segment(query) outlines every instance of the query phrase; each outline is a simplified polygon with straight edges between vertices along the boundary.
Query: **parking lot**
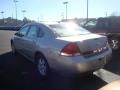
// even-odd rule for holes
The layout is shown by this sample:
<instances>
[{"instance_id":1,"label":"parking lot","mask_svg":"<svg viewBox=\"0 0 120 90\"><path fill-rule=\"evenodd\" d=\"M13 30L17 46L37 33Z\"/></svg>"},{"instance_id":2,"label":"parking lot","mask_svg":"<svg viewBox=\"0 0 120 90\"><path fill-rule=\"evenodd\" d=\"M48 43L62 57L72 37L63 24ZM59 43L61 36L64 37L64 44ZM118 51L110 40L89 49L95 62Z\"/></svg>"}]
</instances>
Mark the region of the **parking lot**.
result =
<instances>
[{"instance_id":1,"label":"parking lot","mask_svg":"<svg viewBox=\"0 0 120 90\"><path fill-rule=\"evenodd\" d=\"M42 81L37 72L35 69L34 65L23 57L22 56L14 57L11 52L10 43L10 39L15 32L15 31L0 30L0 90L5 90L8 88L12 90L12 89L16 89L16 90L20 89L21 90L96 90L109 83L115 80L120 79L120 59L119 61L120 55L120 51L114 52L113 53L113 57L111 61L102 69L98 71L97 71L92 75L81 77L77 77L73 78L65 77L60 75L55 72L52 72L48 78L46 80Z\"/></svg>"}]
</instances>

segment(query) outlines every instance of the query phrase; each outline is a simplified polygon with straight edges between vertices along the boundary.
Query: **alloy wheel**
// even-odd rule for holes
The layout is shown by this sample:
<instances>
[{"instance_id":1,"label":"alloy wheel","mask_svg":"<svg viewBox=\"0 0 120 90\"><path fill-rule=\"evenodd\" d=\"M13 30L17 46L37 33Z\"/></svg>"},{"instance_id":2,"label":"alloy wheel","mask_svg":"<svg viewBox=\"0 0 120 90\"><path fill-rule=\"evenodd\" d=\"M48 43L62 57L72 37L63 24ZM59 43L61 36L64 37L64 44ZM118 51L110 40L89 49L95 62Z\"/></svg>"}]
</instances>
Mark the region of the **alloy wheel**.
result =
<instances>
[{"instance_id":1,"label":"alloy wheel","mask_svg":"<svg viewBox=\"0 0 120 90\"><path fill-rule=\"evenodd\" d=\"M38 66L38 70L39 72L42 76L46 76L47 72L47 65L45 59L41 57L40 59L39 57L37 68Z\"/></svg>"}]
</instances>

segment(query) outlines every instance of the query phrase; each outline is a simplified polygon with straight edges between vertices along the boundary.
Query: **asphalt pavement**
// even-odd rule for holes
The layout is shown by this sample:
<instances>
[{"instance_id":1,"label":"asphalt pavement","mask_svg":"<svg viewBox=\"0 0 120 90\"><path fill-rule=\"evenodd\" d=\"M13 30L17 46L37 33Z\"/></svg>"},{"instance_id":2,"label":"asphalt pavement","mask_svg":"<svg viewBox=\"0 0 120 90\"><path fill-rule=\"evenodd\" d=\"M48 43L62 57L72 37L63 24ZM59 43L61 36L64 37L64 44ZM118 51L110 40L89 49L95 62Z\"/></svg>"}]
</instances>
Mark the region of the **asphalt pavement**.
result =
<instances>
[{"instance_id":1,"label":"asphalt pavement","mask_svg":"<svg viewBox=\"0 0 120 90\"><path fill-rule=\"evenodd\" d=\"M105 66L106 67L97 71L92 75L81 77L77 76L73 78L67 77L62 76L56 73L57 72L52 72L47 79L43 80L41 80L41 79L37 71L36 72L36 67L29 61L23 57L19 55L20 56L15 57L12 55L10 45L10 39L15 32L16 31L10 31L0 30L0 90L6 90L10 89L11 90L97 90L108 83L109 83L120 78L120 59L119 61L120 55L119 57L120 53L119 51L113 53L113 57L111 61Z\"/></svg>"}]
</instances>

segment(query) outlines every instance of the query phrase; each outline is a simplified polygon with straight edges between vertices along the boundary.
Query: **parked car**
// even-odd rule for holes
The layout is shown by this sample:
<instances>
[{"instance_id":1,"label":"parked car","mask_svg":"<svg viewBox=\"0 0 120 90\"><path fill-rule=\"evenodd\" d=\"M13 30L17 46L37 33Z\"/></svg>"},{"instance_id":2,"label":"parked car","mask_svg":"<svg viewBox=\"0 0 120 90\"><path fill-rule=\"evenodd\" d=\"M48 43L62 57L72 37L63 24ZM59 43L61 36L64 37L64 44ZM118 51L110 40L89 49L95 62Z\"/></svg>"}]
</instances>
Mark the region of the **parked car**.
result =
<instances>
[{"instance_id":1,"label":"parked car","mask_svg":"<svg viewBox=\"0 0 120 90\"><path fill-rule=\"evenodd\" d=\"M82 74L88 72L92 72L101 68L110 60L112 51L111 48L110 48L106 37L104 36L93 34L79 26L73 23L57 23L51 24L33 23L29 23L31 24L27 24L24 26L16 33L15 34L11 40L11 42L12 52L15 54L19 53L24 56L31 61L36 64L37 69L42 77L43 77L47 76L50 70L56 71L60 73L65 75L69 75Z\"/></svg>"},{"instance_id":2,"label":"parked car","mask_svg":"<svg viewBox=\"0 0 120 90\"><path fill-rule=\"evenodd\" d=\"M120 18L112 17L114 18L99 18L96 20L90 20L83 24L82 27L83 27L93 33L98 34L104 35L108 37L108 40L110 45L113 50L118 50L120 47Z\"/></svg>"},{"instance_id":3,"label":"parked car","mask_svg":"<svg viewBox=\"0 0 120 90\"><path fill-rule=\"evenodd\" d=\"M14 26L16 25L12 25L0 26L0 30L10 30L17 31L25 24L22 24L18 25Z\"/></svg>"}]
</instances>

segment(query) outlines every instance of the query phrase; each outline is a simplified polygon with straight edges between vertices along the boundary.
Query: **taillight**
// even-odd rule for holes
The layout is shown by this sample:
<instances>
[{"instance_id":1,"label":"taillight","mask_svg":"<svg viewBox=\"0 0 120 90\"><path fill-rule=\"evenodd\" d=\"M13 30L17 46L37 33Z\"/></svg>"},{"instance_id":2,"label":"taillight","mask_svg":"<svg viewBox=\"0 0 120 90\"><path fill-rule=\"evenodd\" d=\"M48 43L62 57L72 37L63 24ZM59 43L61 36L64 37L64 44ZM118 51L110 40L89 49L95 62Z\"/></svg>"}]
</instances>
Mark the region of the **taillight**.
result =
<instances>
[{"instance_id":1,"label":"taillight","mask_svg":"<svg viewBox=\"0 0 120 90\"><path fill-rule=\"evenodd\" d=\"M68 56L73 56L80 55L80 50L78 46L77 47L77 43L73 42L74 43L70 43L65 46L61 51L61 55Z\"/></svg>"}]
</instances>

